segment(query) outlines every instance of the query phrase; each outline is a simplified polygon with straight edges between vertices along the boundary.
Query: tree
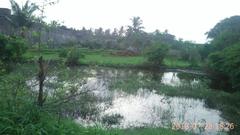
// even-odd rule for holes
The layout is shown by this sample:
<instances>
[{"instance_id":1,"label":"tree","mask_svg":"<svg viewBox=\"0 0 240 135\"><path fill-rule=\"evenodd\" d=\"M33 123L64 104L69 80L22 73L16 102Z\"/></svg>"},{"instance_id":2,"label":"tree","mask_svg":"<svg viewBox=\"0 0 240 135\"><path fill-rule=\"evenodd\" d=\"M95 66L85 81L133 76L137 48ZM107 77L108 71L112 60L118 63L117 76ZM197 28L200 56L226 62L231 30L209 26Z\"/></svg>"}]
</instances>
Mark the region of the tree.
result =
<instances>
[{"instance_id":1,"label":"tree","mask_svg":"<svg viewBox=\"0 0 240 135\"><path fill-rule=\"evenodd\" d=\"M213 28L206 34L208 34L208 38L212 39L211 44L213 47L213 53L210 53L209 57L208 58L208 66L212 73L214 78L217 78L218 82L218 84L225 84L227 85L223 87L226 88L226 86L230 86L231 89L235 89L236 90L240 88L240 83L239 85L240 79L240 54L240 22L240 16L232 16L221 21ZM220 81L223 80L225 81ZM225 83L228 82L230 83Z\"/></svg>"},{"instance_id":2,"label":"tree","mask_svg":"<svg viewBox=\"0 0 240 135\"><path fill-rule=\"evenodd\" d=\"M142 26L143 22L140 17L134 17L130 19L132 22L132 26L128 26L128 30L132 32L137 33L141 32L141 30L145 27Z\"/></svg>"},{"instance_id":3,"label":"tree","mask_svg":"<svg viewBox=\"0 0 240 135\"><path fill-rule=\"evenodd\" d=\"M124 36L125 32L124 27L122 25L119 31L119 36L122 37Z\"/></svg>"},{"instance_id":4,"label":"tree","mask_svg":"<svg viewBox=\"0 0 240 135\"><path fill-rule=\"evenodd\" d=\"M134 17L130 19L132 21L132 25L128 27L126 34L125 43L126 43L128 47L132 47L135 48L136 51L140 52L144 49L147 44L149 44L149 40L147 40L148 38L148 34L143 31L144 27L142 25L143 21L139 18L141 17Z\"/></svg>"},{"instance_id":5,"label":"tree","mask_svg":"<svg viewBox=\"0 0 240 135\"><path fill-rule=\"evenodd\" d=\"M158 43L153 45L147 50L146 54L146 58L147 56L148 62L149 62L155 66L161 66L166 55L168 50L167 45L161 44L162 43Z\"/></svg>"},{"instance_id":6,"label":"tree","mask_svg":"<svg viewBox=\"0 0 240 135\"><path fill-rule=\"evenodd\" d=\"M152 33L151 34L152 40L155 42L160 42L164 44L166 44L172 46L176 44L178 44L178 46L181 42L182 41L177 42L177 39L176 41L175 36L169 33L168 34L168 30L163 31L165 32L161 32L158 30L156 30Z\"/></svg>"},{"instance_id":7,"label":"tree","mask_svg":"<svg viewBox=\"0 0 240 135\"><path fill-rule=\"evenodd\" d=\"M232 45L235 44L240 41L240 16L233 16L229 18L227 18L221 21L217 24L207 33L206 33L208 38L212 40L211 43L215 48L216 50L220 50L224 49L224 48Z\"/></svg>"},{"instance_id":8,"label":"tree","mask_svg":"<svg viewBox=\"0 0 240 135\"><path fill-rule=\"evenodd\" d=\"M33 13L39 9L37 5L33 3L30 3L29 0L27 0L23 6L21 8L19 5L16 1L12 0L10 0L11 6L11 7L13 14L12 21L14 25L19 31L21 36L24 37L25 37L25 33L27 28L31 27L33 23L34 17Z\"/></svg>"},{"instance_id":9,"label":"tree","mask_svg":"<svg viewBox=\"0 0 240 135\"><path fill-rule=\"evenodd\" d=\"M112 35L115 39L118 35L118 31L117 28L114 28L113 33L112 31Z\"/></svg>"},{"instance_id":10,"label":"tree","mask_svg":"<svg viewBox=\"0 0 240 135\"><path fill-rule=\"evenodd\" d=\"M240 51L240 43L238 43L229 47L228 47L221 51L218 51L209 55L209 60L208 64L211 70L215 71L216 72L222 76L227 76L225 77L230 79L228 80L223 80L220 78L219 77L218 81L225 82L230 81L231 88L237 90L239 90L240 88ZM219 84L221 84L220 82Z\"/></svg>"}]
</instances>

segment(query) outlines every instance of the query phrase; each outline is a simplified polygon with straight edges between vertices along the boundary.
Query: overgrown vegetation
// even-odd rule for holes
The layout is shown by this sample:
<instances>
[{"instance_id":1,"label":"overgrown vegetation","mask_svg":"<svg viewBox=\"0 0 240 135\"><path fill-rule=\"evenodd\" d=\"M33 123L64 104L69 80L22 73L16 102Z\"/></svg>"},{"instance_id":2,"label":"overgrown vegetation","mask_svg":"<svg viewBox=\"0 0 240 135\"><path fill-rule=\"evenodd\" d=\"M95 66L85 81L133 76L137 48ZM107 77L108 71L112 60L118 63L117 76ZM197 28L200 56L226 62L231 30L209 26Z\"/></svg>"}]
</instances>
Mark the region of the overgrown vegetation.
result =
<instances>
[{"instance_id":1,"label":"overgrown vegetation","mask_svg":"<svg viewBox=\"0 0 240 135\"><path fill-rule=\"evenodd\" d=\"M6 36L4 35L0 35L0 59L1 61L6 63L10 62L14 62L19 61L22 59L22 55L26 52L27 48L27 45L25 40L21 38L17 37Z\"/></svg>"},{"instance_id":2,"label":"overgrown vegetation","mask_svg":"<svg viewBox=\"0 0 240 135\"><path fill-rule=\"evenodd\" d=\"M66 56L67 57L66 60L66 64L69 66L79 65L82 58L84 58L84 55L82 54L81 53L77 48L71 48L68 52Z\"/></svg>"},{"instance_id":3,"label":"overgrown vegetation","mask_svg":"<svg viewBox=\"0 0 240 135\"><path fill-rule=\"evenodd\" d=\"M106 129L101 126L96 125L92 127L84 127L74 122L73 116L74 112L79 113L79 111L74 111L79 108L83 118L87 116L89 112L93 113L93 110L89 110L89 105L88 101L93 99L90 97L82 94L80 95L84 97L79 99L74 96L74 99L64 98L69 96L72 92L76 96L76 86L72 86L64 87L63 84L51 86L52 87L57 89L57 90L53 97L49 97L42 107L39 107L36 101L37 93L33 91L26 85L26 81L31 78L32 74L38 70L31 65L17 65L18 70L0 77L0 109L1 107L0 116L0 132L2 135L13 134L25 135L34 134L49 134L56 135L60 134L67 135L82 135L80 134L89 135L114 135L129 134L133 132L136 134L140 134L139 129ZM179 131L172 131L168 129L159 128L153 129L144 129L141 134L157 133L161 135L170 134L182 135L186 133ZM115 117L120 120L122 116L116 115L108 117L104 117L104 121L109 124L114 123L118 123L115 118ZM60 71L60 75L65 79L66 73ZM65 94L66 90L71 90L71 93ZM75 77L79 77L73 74L72 79L75 80L74 76ZM55 71L55 68L50 70L51 71ZM71 94L70 97L73 97ZM76 74L75 72L72 73Z\"/></svg>"},{"instance_id":4,"label":"overgrown vegetation","mask_svg":"<svg viewBox=\"0 0 240 135\"><path fill-rule=\"evenodd\" d=\"M148 62L152 63L154 66L161 66L163 63L163 61L166 55L168 50L166 46L167 45L161 45L158 44L154 45L154 46L150 48L146 54Z\"/></svg>"},{"instance_id":5,"label":"overgrown vegetation","mask_svg":"<svg viewBox=\"0 0 240 135\"><path fill-rule=\"evenodd\" d=\"M214 79L220 83L223 88L230 88L234 90L239 90L240 86L240 82L239 84L240 78L240 50L239 37L238 39L240 32L239 33L240 25L240 16L234 16L229 18L225 19L220 22L208 33L208 37L212 39L211 43L215 50L209 55L209 67L211 71L212 69Z\"/></svg>"},{"instance_id":6,"label":"overgrown vegetation","mask_svg":"<svg viewBox=\"0 0 240 135\"><path fill-rule=\"evenodd\" d=\"M122 89L130 93L135 91L140 88L144 88L155 89L158 94L164 94L170 96L179 96L203 99L210 108L214 108L223 112L222 116L236 125L235 129L230 132L230 134L239 134L240 116L239 104L240 96L240 16L234 16L225 19L220 22L206 34L211 41L207 44L199 44L188 41L184 41L176 38L166 30L163 33L158 30L150 33L144 31L143 22L140 17L131 17L131 25L117 29L116 27L112 33L110 29L104 30L101 28L93 30L84 28L81 30L70 29L54 21L49 24L44 21L44 12L45 6L55 4L55 1L44 1L42 6L37 5L28 1L21 7L14 0L10 0L12 10L12 14L8 19L13 26L14 33L7 35L0 33L0 134L25 135L33 134L54 135L64 134L71 135L98 135L145 134L181 135L187 133L180 131L173 131L169 129L158 128L106 129L100 126L92 127L85 127L74 122L74 118L79 116L86 118L90 111L94 115L97 111L93 104L86 102L96 101L94 96L87 93L80 93L76 86L84 85L78 82L73 86L66 87L65 84L61 84L52 86L53 91L46 90L48 75L56 71L48 69L48 64L55 60L55 70L60 70L59 66L66 65L70 67L63 66L65 69L60 76L70 75L64 73L73 66L90 65L90 66L129 67L133 68L144 67L144 68L155 67L175 68L188 69L199 69L204 70L203 67L207 70L218 89L223 89L228 92L214 90L210 89L207 83L197 84L193 85L189 83L177 86L170 86L162 84L157 81L163 76L154 74L140 83L136 76L127 76L123 79L116 78L110 86L111 89ZM108 126L117 125L123 117L117 114L106 116L101 120ZM26 82L29 76L38 78L35 85L39 88L35 91L27 86ZM28 68L25 62L33 64L23 74L21 68ZM33 13L40 11L42 16L37 16ZM67 32L64 33L52 34L60 31ZM63 38L65 33L69 34L67 38ZM181 74L179 77L187 77ZM39 70L34 66L38 65ZM54 95L49 96L50 92Z\"/></svg>"}]
</instances>

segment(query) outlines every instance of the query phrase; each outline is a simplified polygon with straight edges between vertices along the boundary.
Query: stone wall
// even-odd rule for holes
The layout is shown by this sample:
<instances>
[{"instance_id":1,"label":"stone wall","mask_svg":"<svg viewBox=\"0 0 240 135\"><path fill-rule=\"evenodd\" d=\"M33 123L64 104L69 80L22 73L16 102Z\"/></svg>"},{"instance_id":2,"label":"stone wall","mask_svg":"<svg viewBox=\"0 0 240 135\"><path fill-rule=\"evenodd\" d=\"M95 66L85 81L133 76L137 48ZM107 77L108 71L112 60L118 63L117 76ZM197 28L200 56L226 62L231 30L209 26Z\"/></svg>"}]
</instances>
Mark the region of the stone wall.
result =
<instances>
[{"instance_id":1,"label":"stone wall","mask_svg":"<svg viewBox=\"0 0 240 135\"><path fill-rule=\"evenodd\" d=\"M11 20L11 10L6 8L0 8L0 33L9 35L13 33L13 26Z\"/></svg>"},{"instance_id":2,"label":"stone wall","mask_svg":"<svg viewBox=\"0 0 240 135\"><path fill-rule=\"evenodd\" d=\"M39 32L40 29L41 31L41 42L44 43L49 44L50 42L56 46L63 44L65 44L71 42L81 42L81 36L81 32L76 30L71 29L61 26L63 27L50 28L46 29L40 24L35 23L30 29L28 33L28 37L30 42L34 44L40 40L35 37L34 37L32 33L35 32ZM11 10L6 8L0 8L0 33L2 34L11 35L15 33L16 31L14 28L13 22L11 20ZM38 27L42 27L41 29Z\"/></svg>"}]
</instances>

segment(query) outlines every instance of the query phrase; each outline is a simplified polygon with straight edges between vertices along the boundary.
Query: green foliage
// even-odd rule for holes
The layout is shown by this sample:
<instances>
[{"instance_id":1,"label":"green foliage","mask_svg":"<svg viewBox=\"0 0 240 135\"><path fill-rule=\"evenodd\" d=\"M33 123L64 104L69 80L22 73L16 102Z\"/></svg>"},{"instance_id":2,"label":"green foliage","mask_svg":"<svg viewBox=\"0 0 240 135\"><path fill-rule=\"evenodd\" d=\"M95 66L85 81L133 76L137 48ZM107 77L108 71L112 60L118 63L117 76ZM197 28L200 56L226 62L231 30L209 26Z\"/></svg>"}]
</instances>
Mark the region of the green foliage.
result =
<instances>
[{"instance_id":1,"label":"green foliage","mask_svg":"<svg viewBox=\"0 0 240 135\"><path fill-rule=\"evenodd\" d=\"M230 47L225 48L223 51L219 51L211 54L209 57L209 67L213 70L226 75L230 78L230 81L232 85L232 88L238 90L240 89L240 52L240 43L238 43ZM227 81L226 79L225 81Z\"/></svg>"},{"instance_id":2,"label":"green foliage","mask_svg":"<svg viewBox=\"0 0 240 135\"><path fill-rule=\"evenodd\" d=\"M38 10L38 6L36 4L28 2L30 1L28 0L27 0L23 6L21 8L19 5L15 0L10 0L12 10L13 14L13 16L12 20L16 27L19 28L26 27L30 27L32 25L34 17L33 19L33 13Z\"/></svg>"},{"instance_id":3,"label":"green foliage","mask_svg":"<svg viewBox=\"0 0 240 135\"><path fill-rule=\"evenodd\" d=\"M84 55L76 48L71 48L71 51L70 49L67 55L66 64L69 66L79 65L81 63L79 62L81 58L84 58Z\"/></svg>"},{"instance_id":4,"label":"green foliage","mask_svg":"<svg viewBox=\"0 0 240 135\"><path fill-rule=\"evenodd\" d=\"M208 34L208 38L212 38L211 44L213 47L212 51L216 51L211 54L210 54L208 58L209 60L208 65L213 74L212 74L215 81L217 80L219 84L219 85L223 85L226 88L230 88L234 90L238 90L240 87L239 80L240 82L240 75L239 70L240 64L239 59L240 61L240 55L239 57L240 50L239 45L240 47L240 38L239 40L240 32L240 16L233 16L225 19L220 22L212 29L210 31ZM225 81L220 81L223 80Z\"/></svg>"},{"instance_id":5,"label":"green foliage","mask_svg":"<svg viewBox=\"0 0 240 135\"><path fill-rule=\"evenodd\" d=\"M229 18L227 18L221 21L210 30L207 34L208 34L208 38L212 39L211 44L215 46L215 49L220 50L224 49L226 47L233 45L238 42L240 41L239 37L240 35L240 16L233 16Z\"/></svg>"},{"instance_id":6,"label":"green foliage","mask_svg":"<svg viewBox=\"0 0 240 135\"><path fill-rule=\"evenodd\" d=\"M4 74L6 72L6 68L4 63L0 60L0 75Z\"/></svg>"},{"instance_id":7,"label":"green foliage","mask_svg":"<svg viewBox=\"0 0 240 135\"><path fill-rule=\"evenodd\" d=\"M82 54L84 54L84 58L80 59L80 64L87 65L96 65L100 66L117 67L147 67L148 65L146 64L147 60L147 58L142 55L134 56L124 56L114 55L112 54L116 51L112 50L108 50L96 49L95 50L83 48L78 48L78 51ZM171 58L167 57L163 60L163 65L169 68L187 68L191 67L191 64L189 60L183 60L175 58ZM44 59L47 60L59 61L61 58L59 53L62 53L62 50L65 54L70 50L68 49L65 50L61 49L48 49L46 50L42 50L42 54ZM37 59L39 55L37 48L36 50L31 50L27 51L24 55L25 58L29 60L37 60ZM202 65L202 63L199 62L197 67L203 66ZM61 57L64 59L67 57Z\"/></svg>"},{"instance_id":8,"label":"green foliage","mask_svg":"<svg viewBox=\"0 0 240 135\"><path fill-rule=\"evenodd\" d=\"M0 134L3 135L44 135L82 135L80 134L89 135L95 135L96 133L100 135L104 135L106 131L102 130L103 129L97 127L87 128L82 127L71 120L66 119L62 118L58 118L56 114L49 112L44 108L40 108L34 104L34 100L29 90L22 86L24 79L17 76L11 75L9 79L6 75L3 81L2 79L0 83L1 84L0 93Z\"/></svg>"},{"instance_id":9,"label":"green foliage","mask_svg":"<svg viewBox=\"0 0 240 135\"><path fill-rule=\"evenodd\" d=\"M128 26L128 32L131 32L136 33L141 32L141 31L144 27L142 25L143 22L140 17L136 16L138 17L134 17L130 19L132 22L132 26Z\"/></svg>"},{"instance_id":10,"label":"green foliage","mask_svg":"<svg viewBox=\"0 0 240 135\"><path fill-rule=\"evenodd\" d=\"M59 52L59 57L62 58L66 58L68 54L68 50L66 49L61 49Z\"/></svg>"},{"instance_id":11,"label":"green foliage","mask_svg":"<svg viewBox=\"0 0 240 135\"><path fill-rule=\"evenodd\" d=\"M22 59L22 56L25 52L27 48L25 40L21 39L23 38L16 37L12 37L1 35L0 36L0 60L3 62L10 62L10 61L14 62L18 61Z\"/></svg>"},{"instance_id":12,"label":"green foliage","mask_svg":"<svg viewBox=\"0 0 240 135\"><path fill-rule=\"evenodd\" d=\"M208 38L212 38L212 39L216 38L222 34L223 32L228 31L237 32L240 27L240 23L239 25L240 20L240 16L233 16L229 18L227 18L225 19L216 24L207 34L208 34Z\"/></svg>"},{"instance_id":13,"label":"green foliage","mask_svg":"<svg viewBox=\"0 0 240 135\"><path fill-rule=\"evenodd\" d=\"M214 46L209 44L206 44L202 45L199 49L199 53L201 57L202 60L206 60L209 54L213 52L214 50Z\"/></svg>"},{"instance_id":14,"label":"green foliage","mask_svg":"<svg viewBox=\"0 0 240 135\"><path fill-rule=\"evenodd\" d=\"M168 49L166 45L160 44L156 44L154 45L150 48L148 50L146 53L146 58L147 56L148 62L149 62L154 65L157 66L163 65L162 64L164 59L167 53Z\"/></svg>"},{"instance_id":15,"label":"green foliage","mask_svg":"<svg viewBox=\"0 0 240 135\"><path fill-rule=\"evenodd\" d=\"M75 122L71 119L66 119L57 115L57 113L50 111L56 108L50 108L50 109L45 106L41 108L35 104L35 96L34 92L29 90L27 86L25 85L26 77L22 75L23 71L26 76L25 69L28 74L32 67L28 68L25 64L22 68L24 68L18 71L24 70L17 75L16 72L14 72L0 77L0 134L3 135L65 135L109 135L140 134L157 134L164 135L169 134L181 135L185 132L173 131L169 129L157 128L156 129L146 128L143 130L139 131L139 129L130 129L126 130L118 129L105 129L96 125L92 127L83 127ZM118 120L119 116L117 115L112 118L114 119L117 118ZM111 120L108 122L116 122ZM86 103L84 99L82 102Z\"/></svg>"},{"instance_id":16,"label":"green foliage","mask_svg":"<svg viewBox=\"0 0 240 135\"><path fill-rule=\"evenodd\" d=\"M200 59L201 61L201 56L200 55L196 49L194 49L190 51L189 54L190 54L189 58L189 62L190 62L192 67L198 67L199 63Z\"/></svg>"}]
</instances>

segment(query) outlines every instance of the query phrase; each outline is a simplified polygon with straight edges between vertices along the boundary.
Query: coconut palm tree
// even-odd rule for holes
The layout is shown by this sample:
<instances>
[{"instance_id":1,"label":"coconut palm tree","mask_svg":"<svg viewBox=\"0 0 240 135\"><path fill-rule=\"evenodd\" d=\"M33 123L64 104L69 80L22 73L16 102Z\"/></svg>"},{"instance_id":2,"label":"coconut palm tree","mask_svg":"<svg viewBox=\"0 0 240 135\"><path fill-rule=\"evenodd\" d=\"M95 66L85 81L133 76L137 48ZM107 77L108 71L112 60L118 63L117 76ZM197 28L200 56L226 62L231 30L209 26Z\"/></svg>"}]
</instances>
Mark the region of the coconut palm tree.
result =
<instances>
[{"instance_id":1,"label":"coconut palm tree","mask_svg":"<svg viewBox=\"0 0 240 135\"><path fill-rule=\"evenodd\" d=\"M130 19L132 22L132 26L128 26L128 28L134 32L139 32L143 29L145 28L142 26L142 22L143 23L140 17L134 17Z\"/></svg>"},{"instance_id":2,"label":"coconut palm tree","mask_svg":"<svg viewBox=\"0 0 240 135\"><path fill-rule=\"evenodd\" d=\"M29 0L27 0L23 6L21 8L19 5L15 0L10 0L12 12L13 14L12 18L12 22L17 30L18 30L19 34L24 37L25 35L26 29L31 27L34 21L34 12L38 10L39 9L37 5L33 3L30 3Z\"/></svg>"}]
</instances>

